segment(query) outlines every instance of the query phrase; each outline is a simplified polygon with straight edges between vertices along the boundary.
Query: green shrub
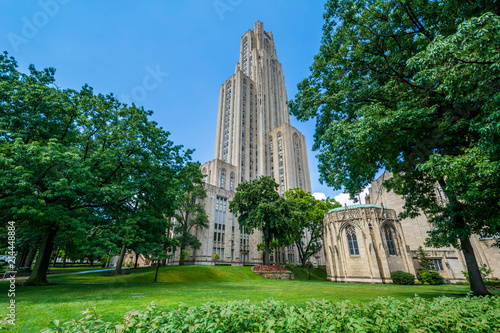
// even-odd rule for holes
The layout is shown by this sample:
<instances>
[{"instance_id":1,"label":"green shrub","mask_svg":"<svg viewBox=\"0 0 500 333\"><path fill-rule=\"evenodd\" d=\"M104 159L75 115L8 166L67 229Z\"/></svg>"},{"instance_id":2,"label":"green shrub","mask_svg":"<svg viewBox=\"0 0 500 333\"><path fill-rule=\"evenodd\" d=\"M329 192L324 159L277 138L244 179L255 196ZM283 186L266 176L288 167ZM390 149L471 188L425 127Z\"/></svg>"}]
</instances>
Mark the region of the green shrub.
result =
<instances>
[{"instance_id":1,"label":"green shrub","mask_svg":"<svg viewBox=\"0 0 500 333\"><path fill-rule=\"evenodd\" d=\"M292 264L285 264L283 267L288 270L292 270L295 266Z\"/></svg>"},{"instance_id":2,"label":"green shrub","mask_svg":"<svg viewBox=\"0 0 500 333\"><path fill-rule=\"evenodd\" d=\"M425 285L441 285L445 283L444 279L438 272L428 271L422 271L420 272L419 273L419 280Z\"/></svg>"},{"instance_id":3,"label":"green shrub","mask_svg":"<svg viewBox=\"0 0 500 333\"><path fill-rule=\"evenodd\" d=\"M392 272L391 273L391 278L394 284L401 285L413 285L415 282L415 276L412 274L407 272L401 271L394 271Z\"/></svg>"},{"instance_id":4,"label":"green shrub","mask_svg":"<svg viewBox=\"0 0 500 333\"><path fill-rule=\"evenodd\" d=\"M41 332L94 332L98 333L111 332L274 332L415 332L492 332L500 331L500 297L437 298L429 301L418 297L412 299L400 300L392 298L379 298L368 304L335 303L314 300L307 302L305 308L290 306L282 302L267 299L259 304L250 304L249 300L229 302L225 304L208 303L197 307L188 307L182 304L176 310L166 311L152 304L142 312L133 311L124 316L120 322L107 323L93 310L84 311L82 318L61 324L56 319L52 323L52 327Z\"/></svg>"}]
</instances>

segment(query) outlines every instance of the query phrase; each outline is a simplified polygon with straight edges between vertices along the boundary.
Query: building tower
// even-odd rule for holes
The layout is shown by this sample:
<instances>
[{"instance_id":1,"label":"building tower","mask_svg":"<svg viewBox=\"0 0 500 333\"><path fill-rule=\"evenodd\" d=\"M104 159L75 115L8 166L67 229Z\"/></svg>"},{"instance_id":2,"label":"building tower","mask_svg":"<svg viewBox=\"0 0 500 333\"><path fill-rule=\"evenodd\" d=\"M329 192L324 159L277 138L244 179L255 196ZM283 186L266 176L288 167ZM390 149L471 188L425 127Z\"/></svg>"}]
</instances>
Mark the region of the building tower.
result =
<instances>
[{"instance_id":1,"label":"building tower","mask_svg":"<svg viewBox=\"0 0 500 333\"><path fill-rule=\"evenodd\" d=\"M291 126L284 78L281 64L277 59L276 49L272 33L264 31L262 22L256 21L253 30L248 30L241 38L239 59L234 72L220 87L215 146L214 160L205 163L200 167L206 178L207 197L205 201L205 208L210 220L210 229L197 230L197 236L202 243L202 247L191 254L188 260L198 264L211 263L212 254L219 253L222 261L237 264L245 262L256 264L262 262L262 255L255 245L261 242L261 235L257 232L249 234L239 230L237 220L228 210L229 203L234 197L236 187L239 183L252 180L262 175L273 177L280 186L279 191L282 196L287 189L299 187L307 191L311 191L305 138L297 129ZM270 259L283 263L296 263L299 259L294 246L274 254Z\"/></svg>"}]
</instances>

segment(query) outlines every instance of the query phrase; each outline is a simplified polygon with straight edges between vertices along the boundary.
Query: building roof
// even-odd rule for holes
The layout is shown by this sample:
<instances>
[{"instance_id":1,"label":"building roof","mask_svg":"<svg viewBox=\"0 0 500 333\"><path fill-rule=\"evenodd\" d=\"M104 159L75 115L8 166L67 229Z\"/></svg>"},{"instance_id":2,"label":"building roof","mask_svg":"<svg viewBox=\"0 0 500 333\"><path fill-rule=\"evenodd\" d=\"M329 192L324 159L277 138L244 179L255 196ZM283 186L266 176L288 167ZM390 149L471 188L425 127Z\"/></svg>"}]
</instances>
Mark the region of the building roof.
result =
<instances>
[{"instance_id":1,"label":"building roof","mask_svg":"<svg viewBox=\"0 0 500 333\"><path fill-rule=\"evenodd\" d=\"M366 208L372 207L377 208L381 208L383 207L379 205L369 204L354 204L356 205L351 205L347 206L347 209ZM338 207L340 208L335 208L329 211L329 212L338 211L346 209L345 207ZM390 209L389 207L385 206L382 208L386 209Z\"/></svg>"}]
</instances>

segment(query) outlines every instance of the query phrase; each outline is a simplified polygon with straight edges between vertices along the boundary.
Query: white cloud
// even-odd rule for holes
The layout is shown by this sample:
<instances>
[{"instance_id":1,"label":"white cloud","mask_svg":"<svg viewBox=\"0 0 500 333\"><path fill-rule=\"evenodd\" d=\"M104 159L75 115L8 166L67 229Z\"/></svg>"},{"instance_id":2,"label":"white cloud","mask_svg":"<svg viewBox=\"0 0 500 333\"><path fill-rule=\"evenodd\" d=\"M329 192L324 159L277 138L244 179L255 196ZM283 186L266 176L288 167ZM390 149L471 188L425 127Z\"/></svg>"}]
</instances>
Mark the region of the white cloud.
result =
<instances>
[{"instance_id":1,"label":"white cloud","mask_svg":"<svg viewBox=\"0 0 500 333\"><path fill-rule=\"evenodd\" d=\"M312 194L315 199L318 200L322 200L326 199L326 197L325 193L317 192L316 192Z\"/></svg>"},{"instance_id":2,"label":"white cloud","mask_svg":"<svg viewBox=\"0 0 500 333\"><path fill-rule=\"evenodd\" d=\"M363 205L365 202L365 197L368 193L369 192L368 188L365 188L360 194L361 202L358 201L357 203L350 199L348 193L341 193L333 198L343 206L346 204L349 205L358 204L362 203Z\"/></svg>"}]
</instances>

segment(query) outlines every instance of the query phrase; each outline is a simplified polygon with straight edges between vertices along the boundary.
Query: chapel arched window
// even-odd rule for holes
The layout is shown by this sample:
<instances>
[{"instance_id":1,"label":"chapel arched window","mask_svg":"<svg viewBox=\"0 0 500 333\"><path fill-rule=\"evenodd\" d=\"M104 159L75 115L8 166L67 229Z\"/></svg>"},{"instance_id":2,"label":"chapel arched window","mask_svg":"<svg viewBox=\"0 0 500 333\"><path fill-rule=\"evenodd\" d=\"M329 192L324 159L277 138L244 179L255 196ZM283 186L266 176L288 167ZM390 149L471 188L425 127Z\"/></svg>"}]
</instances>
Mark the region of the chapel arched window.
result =
<instances>
[{"instance_id":1,"label":"chapel arched window","mask_svg":"<svg viewBox=\"0 0 500 333\"><path fill-rule=\"evenodd\" d=\"M394 242L392 229L387 225L385 225L383 229L385 236L387 246L389 254L390 255L396 255L396 251Z\"/></svg>"},{"instance_id":2,"label":"chapel arched window","mask_svg":"<svg viewBox=\"0 0 500 333\"><path fill-rule=\"evenodd\" d=\"M359 255L359 250L357 240L356 232L354 226L350 225L346 227L346 231L348 243L349 247L350 255Z\"/></svg>"}]
</instances>

